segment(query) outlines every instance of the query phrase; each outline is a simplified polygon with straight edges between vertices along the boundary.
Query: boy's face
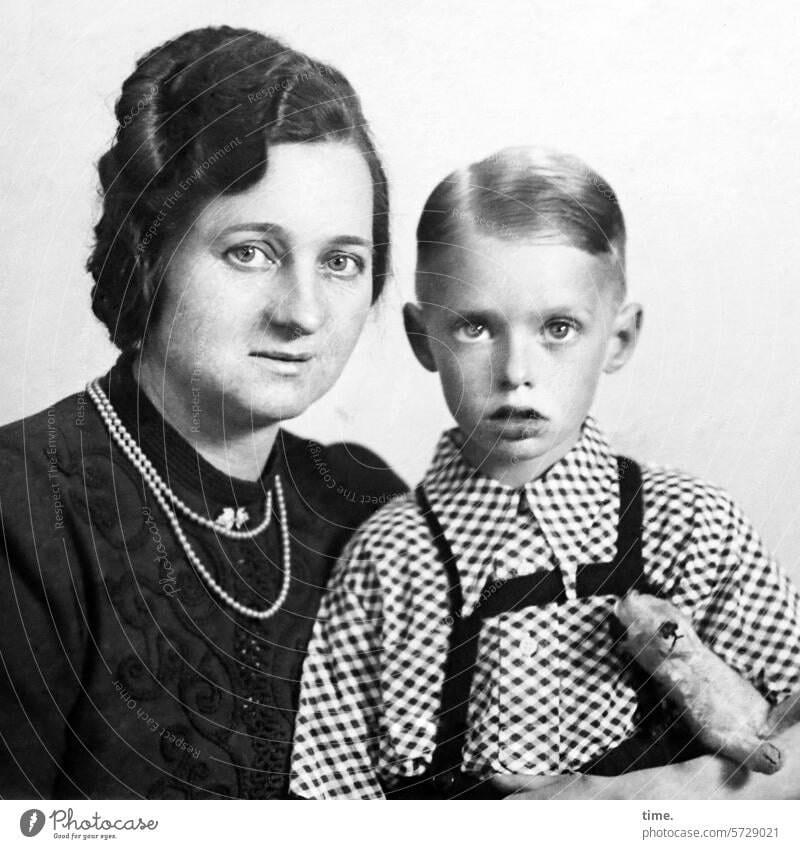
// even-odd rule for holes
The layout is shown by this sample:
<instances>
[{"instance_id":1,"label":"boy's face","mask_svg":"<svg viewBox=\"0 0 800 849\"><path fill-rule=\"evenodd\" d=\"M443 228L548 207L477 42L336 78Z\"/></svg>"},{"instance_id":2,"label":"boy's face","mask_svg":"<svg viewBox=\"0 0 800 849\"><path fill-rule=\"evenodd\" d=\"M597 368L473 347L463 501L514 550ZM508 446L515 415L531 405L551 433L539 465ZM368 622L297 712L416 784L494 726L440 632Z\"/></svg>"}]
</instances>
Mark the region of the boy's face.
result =
<instances>
[{"instance_id":1,"label":"boy's face","mask_svg":"<svg viewBox=\"0 0 800 849\"><path fill-rule=\"evenodd\" d=\"M419 273L426 303L406 307L407 331L418 358L425 367L439 372L445 399L464 436L464 456L476 467L510 485L519 485L540 475L574 446L593 400L600 374L621 367L633 347L641 311L637 304L622 305L620 271L613 256L595 256L569 245L513 242L475 234L467 247L452 247L438 253Z\"/></svg>"}]
</instances>

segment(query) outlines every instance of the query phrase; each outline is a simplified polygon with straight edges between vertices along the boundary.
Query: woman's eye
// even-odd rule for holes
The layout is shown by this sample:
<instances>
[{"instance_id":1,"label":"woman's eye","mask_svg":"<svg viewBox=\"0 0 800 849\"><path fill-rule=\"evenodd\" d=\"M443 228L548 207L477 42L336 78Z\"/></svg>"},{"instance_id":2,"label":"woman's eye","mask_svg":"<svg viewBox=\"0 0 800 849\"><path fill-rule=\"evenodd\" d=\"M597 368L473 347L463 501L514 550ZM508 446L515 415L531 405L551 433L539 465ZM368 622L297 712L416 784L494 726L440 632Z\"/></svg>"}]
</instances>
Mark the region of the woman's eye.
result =
<instances>
[{"instance_id":1,"label":"woman's eye","mask_svg":"<svg viewBox=\"0 0 800 849\"><path fill-rule=\"evenodd\" d=\"M564 319L560 319L549 322L546 326L545 330L550 340L560 342L570 339L575 332L579 329L574 321Z\"/></svg>"},{"instance_id":2,"label":"woman's eye","mask_svg":"<svg viewBox=\"0 0 800 849\"><path fill-rule=\"evenodd\" d=\"M487 337L489 332L486 324L466 322L456 327L456 337L464 341L478 341Z\"/></svg>"},{"instance_id":3,"label":"woman's eye","mask_svg":"<svg viewBox=\"0 0 800 849\"><path fill-rule=\"evenodd\" d=\"M274 265L275 261L272 257L268 255L265 249L253 244L242 244L229 249L225 252L225 256L236 266L249 268L260 269L268 268Z\"/></svg>"},{"instance_id":4,"label":"woman's eye","mask_svg":"<svg viewBox=\"0 0 800 849\"><path fill-rule=\"evenodd\" d=\"M334 276L347 279L355 277L364 270L364 263L361 259L349 254L336 254L325 261L324 265Z\"/></svg>"}]
</instances>

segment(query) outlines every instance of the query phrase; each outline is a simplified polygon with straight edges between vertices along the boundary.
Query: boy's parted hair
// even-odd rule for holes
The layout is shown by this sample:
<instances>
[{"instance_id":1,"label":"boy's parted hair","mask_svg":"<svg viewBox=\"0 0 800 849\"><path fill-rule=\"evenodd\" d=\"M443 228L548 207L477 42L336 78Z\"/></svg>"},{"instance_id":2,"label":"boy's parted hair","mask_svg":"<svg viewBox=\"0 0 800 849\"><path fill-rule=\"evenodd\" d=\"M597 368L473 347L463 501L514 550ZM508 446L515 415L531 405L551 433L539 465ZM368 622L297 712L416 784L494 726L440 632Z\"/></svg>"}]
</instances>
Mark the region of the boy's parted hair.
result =
<instances>
[{"instance_id":1,"label":"boy's parted hair","mask_svg":"<svg viewBox=\"0 0 800 849\"><path fill-rule=\"evenodd\" d=\"M92 310L107 327L113 342L124 351L140 345L148 320L152 320L155 294L166 264L165 247L169 238L194 218L202 204L215 196L245 191L265 175L271 146L279 143L333 141L355 143L367 162L373 182L373 301L380 295L389 269L389 204L386 177L355 91L340 72L260 33L244 29L218 27L192 30L146 53L124 84L115 110L118 124L113 144L98 163L103 204L102 215L94 230L95 242L87 267L95 282L92 291Z\"/></svg>"},{"instance_id":2,"label":"boy's parted hair","mask_svg":"<svg viewBox=\"0 0 800 849\"><path fill-rule=\"evenodd\" d=\"M508 148L452 173L438 184L426 201L417 229L418 267L424 268L427 261L438 252L459 242L459 237L470 230L504 240L541 240L559 244L568 244L593 254L613 254L624 268L625 222L617 197L607 182L578 158L542 148L524 146Z\"/></svg>"}]
</instances>

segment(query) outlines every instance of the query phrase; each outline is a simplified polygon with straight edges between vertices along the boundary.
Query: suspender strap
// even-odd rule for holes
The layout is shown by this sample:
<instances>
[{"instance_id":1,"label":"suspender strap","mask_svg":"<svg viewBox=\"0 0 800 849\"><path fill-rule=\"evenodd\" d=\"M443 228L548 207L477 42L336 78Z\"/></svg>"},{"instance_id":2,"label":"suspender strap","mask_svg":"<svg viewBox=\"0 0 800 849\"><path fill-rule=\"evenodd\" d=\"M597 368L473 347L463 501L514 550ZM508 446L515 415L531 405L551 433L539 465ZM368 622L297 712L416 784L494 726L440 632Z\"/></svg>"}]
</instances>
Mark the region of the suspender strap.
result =
<instances>
[{"instance_id":1,"label":"suspender strap","mask_svg":"<svg viewBox=\"0 0 800 849\"><path fill-rule=\"evenodd\" d=\"M420 484L414 492L447 573L449 610L452 623L444 672L440 711L437 725L436 746L431 767L431 777L439 792L446 796L452 795L458 782L463 749L467 728L467 715L474 668L477 660L478 642L482 621L474 616L463 618L462 613L463 595L455 556L446 540L443 530Z\"/></svg>"},{"instance_id":2,"label":"suspender strap","mask_svg":"<svg viewBox=\"0 0 800 849\"><path fill-rule=\"evenodd\" d=\"M578 567L576 577L576 593L579 598L595 595L624 595L631 589L643 590L645 586L642 552L643 504L642 493L642 480L640 467L633 461L623 457L617 457L620 504L616 555L613 564L587 564Z\"/></svg>"},{"instance_id":3,"label":"suspender strap","mask_svg":"<svg viewBox=\"0 0 800 849\"><path fill-rule=\"evenodd\" d=\"M445 666L435 750L432 761L430 777L439 792L445 796L457 795L463 777L460 770L467 727L469 700L483 619L530 606L566 601L566 596L560 570L538 571L532 574L510 579L499 586L488 584L475 611L468 617L463 617L463 595L456 558L421 485L415 489L415 496L447 575L449 610L452 624ZM581 597L599 594L622 595L630 588L640 588L644 585L641 551L642 507L640 469L634 462L625 458L618 458L620 486L620 507L616 557L612 564L593 564L579 568L576 577L576 593Z\"/></svg>"},{"instance_id":4,"label":"suspender strap","mask_svg":"<svg viewBox=\"0 0 800 849\"><path fill-rule=\"evenodd\" d=\"M474 614L482 619L522 609L528 606L542 606L552 603L565 603L566 594L560 569L552 570L540 570L530 574L509 579L501 584L490 581L484 589Z\"/></svg>"},{"instance_id":5,"label":"suspender strap","mask_svg":"<svg viewBox=\"0 0 800 849\"><path fill-rule=\"evenodd\" d=\"M456 557L446 539L444 531L425 494L424 488L421 483L415 490L416 500L426 522L439 558L445 570L448 582L448 603L450 615L454 620L460 619L463 605L463 597Z\"/></svg>"},{"instance_id":6,"label":"suspender strap","mask_svg":"<svg viewBox=\"0 0 800 849\"><path fill-rule=\"evenodd\" d=\"M579 566L576 575L576 595L581 598L596 595L623 595L630 589L644 589L644 581L641 534L643 510L641 494L642 481L640 468L633 461L620 457L618 463L620 486L620 506L615 560L607 564L588 564ZM551 603L562 603L567 600L560 569L539 571L507 580L501 584L491 581L486 585L474 614L484 618L519 610L529 606L541 606Z\"/></svg>"}]
</instances>

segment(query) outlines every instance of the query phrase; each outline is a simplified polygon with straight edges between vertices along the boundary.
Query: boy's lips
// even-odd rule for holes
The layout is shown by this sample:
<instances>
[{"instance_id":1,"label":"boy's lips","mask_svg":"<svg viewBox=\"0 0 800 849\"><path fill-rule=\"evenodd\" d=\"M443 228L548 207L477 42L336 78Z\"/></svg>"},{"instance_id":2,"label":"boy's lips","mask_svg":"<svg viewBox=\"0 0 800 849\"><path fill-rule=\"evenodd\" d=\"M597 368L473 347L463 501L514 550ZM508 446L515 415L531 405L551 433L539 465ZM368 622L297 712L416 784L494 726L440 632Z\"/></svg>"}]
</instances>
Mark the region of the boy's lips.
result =
<instances>
[{"instance_id":1,"label":"boy's lips","mask_svg":"<svg viewBox=\"0 0 800 849\"><path fill-rule=\"evenodd\" d=\"M502 440L520 441L532 438L540 432L547 420L536 408L505 405L497 409L487 418Z\"/></svg>"},{"instance_id":2,"label":"boy's lips","mask_svg":"<svg viewBox=\"0 0 800 849\"><path fill-rule=\"evenodd\" d=\"M523 407L508 405L504 405L495 410L489 417L492 421L514 423L526 423L531 424L540 421L545 421L547 418L534 408L530 407Z\"/></svg>"}]
</instances>

